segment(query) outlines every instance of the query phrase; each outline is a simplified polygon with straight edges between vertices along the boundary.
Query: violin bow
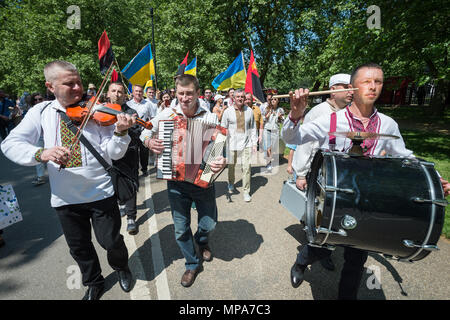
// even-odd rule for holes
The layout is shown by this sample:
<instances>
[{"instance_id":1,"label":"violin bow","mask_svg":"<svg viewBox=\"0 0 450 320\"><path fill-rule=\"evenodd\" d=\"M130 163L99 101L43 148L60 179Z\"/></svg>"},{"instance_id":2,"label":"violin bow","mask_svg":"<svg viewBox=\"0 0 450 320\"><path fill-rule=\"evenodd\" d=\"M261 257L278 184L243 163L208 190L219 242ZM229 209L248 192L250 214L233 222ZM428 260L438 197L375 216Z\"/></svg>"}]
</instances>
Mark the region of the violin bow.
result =
<instances>
[{"instance_id":1,"label":"violin bow","mask_svg":"<svg viewBox=\"0 0 450 320\"><path fill-rule=\"evenodd\" d=\"M94 97L95 98L93 102L92 101L88 101L87 108L88 109L86 117L83 120L79 127L75 136L72 140L72 142L69 148L70 151L72 151L74 147L78 142L83 130L86 126L92 113L92 109L97 103L101 95L102 95L107 83L107 79L108 79L112 69L113 63L111 63L111 64L103 79L98 91ZM60 164L59 170L60 170L66 167L62 164Z\"/></svg>"}]
</instances>

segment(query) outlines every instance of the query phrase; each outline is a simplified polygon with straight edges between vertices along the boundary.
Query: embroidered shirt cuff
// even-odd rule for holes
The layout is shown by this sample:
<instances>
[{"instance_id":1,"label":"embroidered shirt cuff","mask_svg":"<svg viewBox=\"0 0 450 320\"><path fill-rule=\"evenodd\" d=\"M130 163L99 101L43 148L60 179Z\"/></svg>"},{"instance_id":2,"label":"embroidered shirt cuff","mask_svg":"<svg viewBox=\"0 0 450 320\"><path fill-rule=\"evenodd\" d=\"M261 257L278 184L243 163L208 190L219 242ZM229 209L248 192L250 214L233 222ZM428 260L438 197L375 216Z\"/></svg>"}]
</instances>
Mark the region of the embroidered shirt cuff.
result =
<instances>
[{"instance_id":1,"label":"embroidered shirt cuff","mask_svg":"<svg viewBox=\"0 0 450 320\"><path fill-rule=\"evenodd\" d=\"M37 150L34 157L35 157L35 160L39 162L42 162L41 157L41 155L44 150L44 148L41 148Z\"/></svg>"}]
</instances>

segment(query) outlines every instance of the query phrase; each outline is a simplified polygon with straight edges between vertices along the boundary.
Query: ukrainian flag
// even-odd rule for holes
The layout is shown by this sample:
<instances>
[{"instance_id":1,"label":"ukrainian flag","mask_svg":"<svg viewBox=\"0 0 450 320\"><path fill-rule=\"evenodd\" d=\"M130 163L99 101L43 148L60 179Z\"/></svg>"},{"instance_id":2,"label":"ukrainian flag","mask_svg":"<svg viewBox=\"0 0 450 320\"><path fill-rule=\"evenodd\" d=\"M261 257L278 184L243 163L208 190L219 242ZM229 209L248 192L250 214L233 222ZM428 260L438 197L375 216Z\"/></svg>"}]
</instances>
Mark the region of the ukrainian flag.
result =
<instances>
[{"instance_id":1,"label":"ukrainian flag","mask_svg":"<svg viewBox=\"0 0 450 320\"><path fill-rule=\"evenodd\" d=\"M153 82L154 84L154 77L152 74L150 80L147 81L144 87L144 93L145 93L148 87L154 87Z\"/></svg>"},{"instance_id":2,"label":"ukrainian flag","mask_svg":"<svg viewBox=\"0 0 450 320\"><path fill-rule=\"evenodd\" d=\"M152 55L151 46L152 45L148 44L128 63L122 71L122 74L134 85L136 84L144 86L149 79L151 79L151 75L155 75L154 61Z\"/></svg>"},{"instance_id":3,"label":"ukrainian flag","mask_svg":"<svg viewBox=\"0 0 450 320\"><path fill-rule=\"evenodd\" d=\"M233 62L227 69L227 70L221 73L214 79L212 83L213 87L217 90L227 90L231 88L237 89L238 88L244 88L246 80L246 74L242 52L238 56Z\"/></svg>"},{"instance_id":4,"label":"ukrainian flag","mask_svg":"<svg viewBox=\"0 0 450 320\"><path fill-rule=\"evenodd\" d=\"M192 75L196 77L197 67L197 63L196 56L191 62L190 64L186 66L184 73L184 74L188 74Z\"/></svg>"}]
</instances>

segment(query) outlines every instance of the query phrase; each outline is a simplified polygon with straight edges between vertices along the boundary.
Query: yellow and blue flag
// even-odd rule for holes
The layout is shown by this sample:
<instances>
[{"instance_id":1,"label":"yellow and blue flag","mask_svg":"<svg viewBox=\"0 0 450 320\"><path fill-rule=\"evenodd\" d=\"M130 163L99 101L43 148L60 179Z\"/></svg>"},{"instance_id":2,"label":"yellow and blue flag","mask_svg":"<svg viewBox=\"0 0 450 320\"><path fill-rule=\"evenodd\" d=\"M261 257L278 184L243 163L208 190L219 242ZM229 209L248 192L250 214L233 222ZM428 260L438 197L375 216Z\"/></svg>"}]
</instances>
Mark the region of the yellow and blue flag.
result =
<instances>
[{"instance_id":1,"label":"yellow and blue flag","mask_svg":"<svg viewBox=\"0 0 450 320\"><path fill-rule=\"evenodd\" d=\"M246 80L246 71L244 66L244 62L242 52L238 56L233 62L227 69L227 70L221 73L214 79L212 83L213 87L217 90L227 90L231 88L237 89L238 88L244 88Z\"/></svg>"},{"instance_id":2,"label":"yellow and blue flag","mask_svg":"<svg viewBox=\"0 0 450 320\"><path fill-rule=\"evenodd\" d=\"M147 81L144 87L144 93L146 92L148 87L154 87L154 77L152 74L150 80Z\"/></svg>"},{"instance_id":3,"label":"yellow and blue flag","mask_svg":"<svg viewBox=\"0 0 450 320\"><path fill-rule=\"evenodd\" d=\"M196 56L190 63L190 64L186 66L184 73L184 74L188 74L192 75L196 77L197 69L197 63Z\"/></svg>"},{"instance_id":4,"label":"yellow and blue flag","mask_svg":"<svg viewBox=\"0 0 450 320\"><path fill-rule=\"evenodd\" d=\"M152 45L148 44L128 63L122 71L122 74L134 85L138 84L143 86L151 79L151 75L155 75L154 61L152 55L151 46Z\"/></svg>"}]
</instances>

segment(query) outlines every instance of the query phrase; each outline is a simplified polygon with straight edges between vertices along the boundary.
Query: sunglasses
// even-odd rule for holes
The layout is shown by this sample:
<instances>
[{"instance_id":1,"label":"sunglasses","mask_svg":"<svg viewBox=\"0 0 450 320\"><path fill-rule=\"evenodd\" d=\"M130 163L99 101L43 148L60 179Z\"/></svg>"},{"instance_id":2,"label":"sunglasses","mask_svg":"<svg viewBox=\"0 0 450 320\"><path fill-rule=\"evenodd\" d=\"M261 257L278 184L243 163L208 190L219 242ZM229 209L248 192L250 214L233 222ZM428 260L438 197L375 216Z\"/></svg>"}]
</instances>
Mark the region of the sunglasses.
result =
<instances>
[{"instance_id":1,"label":"sunglasses","mask_svg":"<svg viewBox=\"0 0 450 320\"><path fill-rule=\"evenodd\" d=\"M43 98L35 98L34 100L37 102L39 102L43 101Z\"/></svg>"}]
</instances>

